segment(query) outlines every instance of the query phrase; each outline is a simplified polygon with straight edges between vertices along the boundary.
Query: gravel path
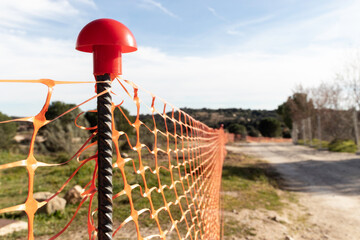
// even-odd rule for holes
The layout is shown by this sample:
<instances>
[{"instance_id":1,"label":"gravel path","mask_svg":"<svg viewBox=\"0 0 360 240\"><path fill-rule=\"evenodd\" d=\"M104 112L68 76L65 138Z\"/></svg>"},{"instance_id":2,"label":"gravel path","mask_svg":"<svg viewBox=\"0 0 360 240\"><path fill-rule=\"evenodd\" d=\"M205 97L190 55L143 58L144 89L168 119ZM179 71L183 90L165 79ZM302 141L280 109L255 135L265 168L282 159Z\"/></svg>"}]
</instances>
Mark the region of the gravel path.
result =
<instances>
[{"instance_id":1,"label":"gravel path","mask_svg":"<svg viewBox=\"0 0 360 240\"><path fill-rule=\"evenodd\" d=\"M284 143L252 143L250 144L239 144L231 146L226 146L228 150L234 152L240 152L258 157L267 161L273 165L285 180L285 186L287 190L299 192L300 199L300 203L308 208L310 215L309 221L320 230L318 234L309 229L309 232L313 232L315 239L354 240L360 240L360 157L354 154L340 153L334 153L326 151L319 151L311 148Z\"/></svg>"}]
</instances>

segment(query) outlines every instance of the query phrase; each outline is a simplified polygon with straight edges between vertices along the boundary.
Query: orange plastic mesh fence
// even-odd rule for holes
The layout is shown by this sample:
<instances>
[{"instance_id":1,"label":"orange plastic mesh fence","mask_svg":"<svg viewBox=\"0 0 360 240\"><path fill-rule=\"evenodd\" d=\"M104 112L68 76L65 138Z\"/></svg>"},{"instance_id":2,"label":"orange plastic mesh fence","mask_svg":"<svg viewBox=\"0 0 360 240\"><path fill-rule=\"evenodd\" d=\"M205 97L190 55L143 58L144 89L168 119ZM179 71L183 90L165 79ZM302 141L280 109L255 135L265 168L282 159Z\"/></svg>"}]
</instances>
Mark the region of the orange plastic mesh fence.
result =
<instances>
[{"instance_id":1,"label":"orange plastic mesh fence","mask_svg":"<svg viewBox=\"0 0 360 240\"><path fill-rule=\"evenodd\" d=\"M114 149L113 161L114 209L114 239L221 239L220 195L222 165L226 152L224 146L227 140L227 136L222 129L212 129L158 97L130 81L116 77L112 84L113 141ZM82 207L87 207L87 222L78 227L87 227L88 239L95 239L97 235L96 203L97 185L97 150L90 151L96 146L96 127L81 126L77 121L83 113L78 114L73 123L84 132L92 131L88 138L76 152L72 153L73 157L62 163L50 163L39 160L34 149L39 130L46 125L68 114L88 102L95 101L97 96L105 93L98 94L51 120L46 119L45 115L48 110L54 88L59 84L80 84L85 82L66 82L43 79L34 81L12 80L1 80L0 82L40 83L48 86L48 92L43 109L35 116L0 122L4 124L15 121L25 121L33 123L33 132L27 158L0 165L0 173L11 168L22 167L26 168L28 175L28 193L25 203L0 209L0 214L21 211L26 213L28 220L28 239L34 239L34 218L40 208L57 196L64 194L63 190L84 166L93 162L93 169L87 184L83 184L82 199L71 218L61 231L48 238L55 239L63 234L71 224ZM77 169L67 175L61 187L48 199L38 202L34 197L34 179L38 168L60 167L73 161L77 161ZM132 117L127 114L123 107L125 103L132 104L136 110L136 116ZM93 81L85 83L96 83Z\"/></svg>"}]
</instances>

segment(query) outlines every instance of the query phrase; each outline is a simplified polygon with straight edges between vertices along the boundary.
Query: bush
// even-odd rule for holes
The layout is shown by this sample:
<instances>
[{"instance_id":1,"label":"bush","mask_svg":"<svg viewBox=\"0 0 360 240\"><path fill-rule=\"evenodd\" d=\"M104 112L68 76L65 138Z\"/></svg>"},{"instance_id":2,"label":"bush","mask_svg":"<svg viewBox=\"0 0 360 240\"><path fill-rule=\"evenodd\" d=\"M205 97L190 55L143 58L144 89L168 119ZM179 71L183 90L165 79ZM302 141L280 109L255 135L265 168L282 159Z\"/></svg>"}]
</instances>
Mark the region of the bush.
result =
<instances>
[{"instance_id":1,"label":"bush","mask_svg":"<svg viewBox=\"0 0 360 240\"><path fill-rule=\"evenodd\" d=\"M274 118L265 118L261 120L259 125L259 129L261 133L264 137L279 137L281 134L281 122Z\"/></svg>"},{"instance_id":2,"label":"bush","mask_svg":"<svg viewBox=\"0 0 360 240\"><path fill-rule=\"evenodd\" d=\"M230 133L239 134L242 136L246 136L247 134L246 127L244 125L236 123L233 123L229 125L228 130Z\"/></svg>"},{"instance_id":3,"label":"bush","mask_svg":"<svg viewBox=\"0 0 360 240\"><path fill-rule=\"evenodd\" d=\"M260 137L260 133L255 127L250 125L249 127L248 125L247 131L249 136L254 137Z\"/></svg>"},{"instance_id":4,"label":"bush","mask_svg":"<svg viewBox=\"0 0 360 240\"><path fill-rule=\"evenodd\" d=\"M298 145L305 145L303 140L301 139L300 138L297 142Z\"/></svg>"},{"instance_id":5,"label":"bush","mask_svg":"<svg viewBox=\"0 0 360 240\"><path fill-rule=\"evenodd\" d=\"M315 148L325 148L327 149L329 145L329 142L327 141L321 141L321 146L320 144L320 140L315 138L315 139L312 140L313 144Z\"/></svg>"},{"instance_id":6,"label":"bush","mask_svg":"<svg viewBox=\"0 0 360 240\"><path fill-rule=\"evenodd\" d=\"M17 125L15 122L9 122L11 123L6 123L0 124L0 149L9 150L13 144L15 135L16 135ZM0 112L0 122L3 121L9 120L12 118Z\"/></svg>"},{"instance_id":7,"label":"bush","mask_svg":"<svg viewBox=\"0 0 360 240\"><path fill-rule=\"evenodd\" d=\"M303 139L299 139L297 142L298 145L310 145L310 140L306 140L304 141Z\"/></svg>"},{"instance_id":8,"label":"bush","mask_svg":"<svg viewBox=\"0 0 360 240\"><path fill-rule=\"evenodd\" d=\"M128 123L127 119L132 123L136 120L131 116L128 110L122 107L120 107L122 111L122 113L117 107L114 111L114 115L115 125L116 130L126 133L132 143L136 143L136 136L135 131L133 126ZM85 113L85 118L89 123L91 128L97 126L97 112L90 112L90 111ZM119 138L119 148L123 150L128 150L131 148L128 144L125 136ZM96 135L93 139L95 142L97 139ZM96 130L90 130L91 133L95 131Z\"/></svg>"},{"instance_id":9,"label":"bush","mask_svg":"<svg viewBox=\"0 0 360 240\"><path fill-rule=\"evenodd\" d=\"M89 136L88 132L84 130L77 127L74 122L76 117L81 111L78 107L72 111L64 115L58 119L41 128L39 132L39 135L43 136L45 140L43 143L38 146L40 152L47 152L56 153L63 152L69 154L75 153L78 149L85 141ZM69 104L58 101L55 101L50 105L46 114L46 119L53 119L57 117L66 111L76 106L75 104ZM80 117L78 123L86 127L89 125L86 119Z\"/></svg>"},{"instance_id":10,"label":"bush","mask_svg":"<svg viewBox=\"0 0 360 240\"><path fill-rule=\"evenodd\" d=\"M354 141L352 140L335 140L331 142L328 147L329 151L338 152L345 152L354 153L357 151L357 147Z\"/></svg>"},{"instance_id":11,"label":"bush","mask_svg":"<svg viewBox=\"0 0 360 240\"><path fill-rule=\"evenodd\" d=\"M291 138L292 136L291 137L291 132L289 128L285 127L284 127L282 131L282 137L285 138Z\"/></svg>"}]
</instances>

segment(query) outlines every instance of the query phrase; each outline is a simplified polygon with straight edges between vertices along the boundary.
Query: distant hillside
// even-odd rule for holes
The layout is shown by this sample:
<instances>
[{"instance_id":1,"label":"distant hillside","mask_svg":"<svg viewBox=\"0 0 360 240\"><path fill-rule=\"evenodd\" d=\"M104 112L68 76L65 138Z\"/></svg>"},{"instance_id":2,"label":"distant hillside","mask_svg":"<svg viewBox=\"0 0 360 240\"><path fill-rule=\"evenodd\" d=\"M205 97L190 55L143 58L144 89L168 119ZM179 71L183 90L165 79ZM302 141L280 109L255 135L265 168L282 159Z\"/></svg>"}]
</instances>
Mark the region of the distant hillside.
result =
<instances>
[{"instance_id":1,"label":"distant hillside","mask_svg":"<svg viewBox=\"0 0 360 240\"><path fill-rule=\"evenodd\" d=\"M275 110L256 110L236 108L216 109L212 109L204 108L200 109L186 108L182 108L183 111L198 120L213 128L219 128L223 124L225 129L229 131L237 134L255 136L261 136L260 125L261 120L268 118L277 119L281 125L277 136L289 137L289 129L285 127L285 125L280 117ZM28 122L18 122L17 126L18 126L17 134L15 138L16 142L27 142L30 140L32 133L32 124ZM146 123L148 127L153 128L153 119L152 115L140 115L140 120ZM154 117L157 123L157 128L165 132L163 118L159 115L155 115ZM167 126L169 131L173 132L173 125L168 123ZM122 126L128 126L127 122ZM125 127L123 131L129 130ZM92 125L96 125L95 121ZM167 114L171 116L171 113Z\"/></svg>"},{"instance_id":2,"label":"distant hillside","mask_svg":"<svg viewBox=\"0 0 360 240\"><path fill-rule=\"evenodd\" d=\"M275 110L258 110L229 108L225 109L209 109L205 108L199 109L186 108L182 108L182 110L190 115L196 119L201 121L211 127L218 128L222 123L226 129L230 124L234 123L238 123L244 125L253 125L254 127L258 125L261 119L269 117L276 118L280 120Z\"/></svg>"}]
</instances>

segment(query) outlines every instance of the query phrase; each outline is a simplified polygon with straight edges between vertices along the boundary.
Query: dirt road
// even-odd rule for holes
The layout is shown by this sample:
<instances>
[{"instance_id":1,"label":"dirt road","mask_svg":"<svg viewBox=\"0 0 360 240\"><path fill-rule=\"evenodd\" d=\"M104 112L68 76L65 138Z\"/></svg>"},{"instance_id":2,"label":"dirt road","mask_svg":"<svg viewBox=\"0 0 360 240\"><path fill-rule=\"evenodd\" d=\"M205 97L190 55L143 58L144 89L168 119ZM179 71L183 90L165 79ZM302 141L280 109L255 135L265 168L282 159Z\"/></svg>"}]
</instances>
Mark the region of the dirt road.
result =
<instances>
[{"instance_id":1,"label":"dirt road","mask_svg":"<svg viewBox=\"0 0 360 240\"><path fill-rule=\"evenodd\" d=\"M303 234L303 238L300 236L295 239L323 239L346 240L360 240L360 156L354 154L338 153L333 153L326 151L319 151L311 148L284 143L252 143L250 144L239 144L227 147L228 150L234 152L241 152L248 155L256 156L267 161L273 165L285 180L285 188L288 190L298 192L301 204L306 207L310 216L308 220L311 223L307 233Z\"/></svg>"}]
</instances>

